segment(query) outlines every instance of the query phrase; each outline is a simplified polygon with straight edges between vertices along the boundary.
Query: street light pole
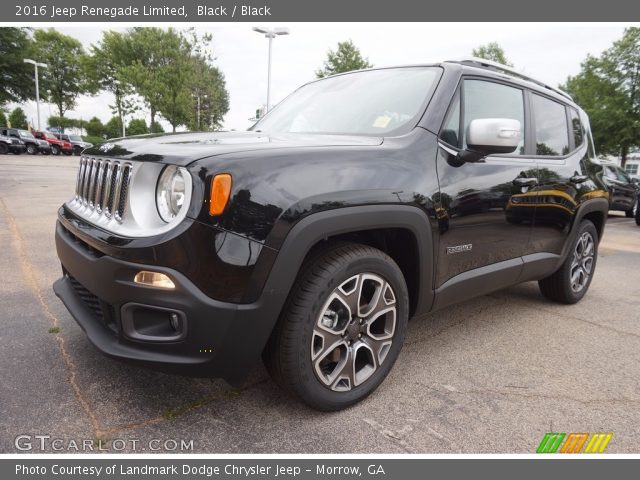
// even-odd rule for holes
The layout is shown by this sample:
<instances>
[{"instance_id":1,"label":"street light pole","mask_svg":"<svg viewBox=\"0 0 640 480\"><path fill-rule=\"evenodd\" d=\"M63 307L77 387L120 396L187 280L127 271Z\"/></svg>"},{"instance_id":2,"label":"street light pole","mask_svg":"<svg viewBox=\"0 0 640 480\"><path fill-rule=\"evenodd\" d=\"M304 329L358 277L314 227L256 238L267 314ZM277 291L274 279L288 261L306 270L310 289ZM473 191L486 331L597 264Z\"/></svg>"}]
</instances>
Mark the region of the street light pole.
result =
<instances>
[{"instance_id":1,"label":"street light pole","mask_svg":"<svg viewBox=\"0 0 640 480\"><path fill-rule=\"evenodd\" d=\"M253 27L253 31L264 34L266 38L268 38L269 43L268 50L268 65L267 86L266 113L270 110L271 77L272 51L272 42L274 38L278 35L288 35L290 32L288 28L284 27L280 27L272 29L268 29L263 27Z\"/></svg>"},{"instance_id":2,"label":"street light pole","mask_svg":"<svg viewBox=\"0 0 640 480\"><path fill-rule=\"evenodd\" d=\"M25 63L33 64L35 69L34 75L35 77L36 101L37 111L37 126L39 131L41 130L40 119L40 107L39 86L39 82L38 67L47 68L47 64L37 62L31 59L26 59L26 58L22 60Z\"/></svg>"}]
</instances>

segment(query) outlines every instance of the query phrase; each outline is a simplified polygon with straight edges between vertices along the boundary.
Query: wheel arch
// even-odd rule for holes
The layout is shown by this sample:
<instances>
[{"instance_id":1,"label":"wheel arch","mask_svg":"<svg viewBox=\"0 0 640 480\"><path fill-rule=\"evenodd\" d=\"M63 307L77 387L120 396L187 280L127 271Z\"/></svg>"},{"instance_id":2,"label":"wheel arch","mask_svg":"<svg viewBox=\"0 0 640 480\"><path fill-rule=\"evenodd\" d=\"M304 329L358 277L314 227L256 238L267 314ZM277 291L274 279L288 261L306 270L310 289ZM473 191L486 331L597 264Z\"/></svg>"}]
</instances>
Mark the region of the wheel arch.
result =
<instances>
[{"instance_id":1,"label":"wheel arch","mask_svg":"<svg viewBox=\"0 0 640 480\"><path fill-rule=\"evenodd\" d=\"M433 290L434 254L432 228L426 213L418 207L399 205L377 205L348 207L320 212L308 216L299 221L288 233L275 259L262 293L275 291L286 296L282 301L281 309L306 258L315 250L332 241L352 241L369 245L381 249L397 262L403 273L409 289L412 314L423 314L431 308L433 301ZM410 243L394 243L394 240Z\"/></svg>"}]
</instances>

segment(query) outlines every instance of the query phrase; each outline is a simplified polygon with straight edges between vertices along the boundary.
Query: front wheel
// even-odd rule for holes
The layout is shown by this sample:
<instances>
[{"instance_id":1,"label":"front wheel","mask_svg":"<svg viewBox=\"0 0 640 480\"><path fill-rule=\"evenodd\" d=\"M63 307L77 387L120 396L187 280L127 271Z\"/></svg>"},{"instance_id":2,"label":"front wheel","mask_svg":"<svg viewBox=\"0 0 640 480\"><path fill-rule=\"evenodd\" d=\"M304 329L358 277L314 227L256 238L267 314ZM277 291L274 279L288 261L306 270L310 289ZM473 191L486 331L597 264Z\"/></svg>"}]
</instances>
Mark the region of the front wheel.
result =
<instances>
[{"instance_id":1,"label":"front wheel","mask_svg":"<svg viewBox=\"0 0 640 480\"><path fill-rule=\"evenodd\" d=\"M60 151L59 147L55 146L57 145L52 145L51 148L51 154L55 156L59 155Z\"/></svg>"},{"instance_id":2,"label":"front wheel","mask_svg":"<svg viewBox=\"0 0 640 480\"><path fill-rule=\"evenodd\" d=\"M408 292L402 272L394 261L382 251L368 246L347 243L336 245L316 255L304 265L263 355L268 370L276 382L312 407L324 411L336 411L361 401L377 388L388 374L399 354L404 340L408 321Z\"/></svg>"},{"instance_id":3,"label":"front wheel","mask_svg":"<svg viewBox=\"0 0 640 480\"><path fill-rule=\"evenodd\" d=\"M539 288L545 297L556 302L568 304L574 304L583 298L587 291L593 278L597 260L598 234L593 222L584 219L579 225L577 235L572 244L570 252L559 270L547 277L539 281Z\"/></svg>"},{"instance_id":4,"label":"front wheel","mask_svg":"<svg viewBox=\"0 0 640 480\"><path fill-rule=\"evenodd\" d=\"M0 154L6 154L9 152L9 148L7 144L6 143L0 142Z\"/></svg>"},{"instance_id":5,"label":"front wheel","mask_svg":"<svg viewBox=\"0 0 640 480\"><path fill-rule=\"evenodd\" d=\"M31 145L31 144L27 146L26 151L29 155L34 155L38 153L38 149L35 145Z\"/></svg>"}]
</instances>

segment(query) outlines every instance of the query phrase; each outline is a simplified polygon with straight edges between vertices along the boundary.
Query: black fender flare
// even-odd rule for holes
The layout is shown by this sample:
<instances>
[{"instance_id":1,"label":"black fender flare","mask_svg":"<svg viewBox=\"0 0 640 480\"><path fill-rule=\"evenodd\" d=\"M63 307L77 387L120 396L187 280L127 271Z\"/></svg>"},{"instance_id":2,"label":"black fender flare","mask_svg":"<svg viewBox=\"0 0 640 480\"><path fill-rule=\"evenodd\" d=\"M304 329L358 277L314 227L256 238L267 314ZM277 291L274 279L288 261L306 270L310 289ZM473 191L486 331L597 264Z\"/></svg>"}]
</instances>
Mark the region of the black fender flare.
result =
<instances>
[{"instance_id":1,"label":"black fender flare","mask_svg":"<svg viewBox=\"0 0 640 480\"><path fill-rule=\"evenodd\" d=\"M574 215L572 225L571 223L569 234L561 253L557 268L561 268L560 267L570 253L570 248L577 234L578 227L586 215L593 212L600 212L603 216L603 222L598 242L600 242L606 225L609 206L609 199L604 197L599 198L594 198L587 200L580 205Z\"/></svg>"},{"instance_id":2,"label":"black fender flare","mask_svg":"<svg viewBox=\"0 0 640 480\"><path fill-rule=\"evenodd\" d=\"M288 294L307 254L318 242L333 236L367 230L390 228L408 229L415 238L418 254L418 291L420 295L417 304L416 312L424 313L430 309L433 300L434 252L432 229L429 219L425 211L415 206L389 204L346 207L314 213L302 219L291 228L278 252L263 290L263 294Z\"/></svg>"}]
</instances>

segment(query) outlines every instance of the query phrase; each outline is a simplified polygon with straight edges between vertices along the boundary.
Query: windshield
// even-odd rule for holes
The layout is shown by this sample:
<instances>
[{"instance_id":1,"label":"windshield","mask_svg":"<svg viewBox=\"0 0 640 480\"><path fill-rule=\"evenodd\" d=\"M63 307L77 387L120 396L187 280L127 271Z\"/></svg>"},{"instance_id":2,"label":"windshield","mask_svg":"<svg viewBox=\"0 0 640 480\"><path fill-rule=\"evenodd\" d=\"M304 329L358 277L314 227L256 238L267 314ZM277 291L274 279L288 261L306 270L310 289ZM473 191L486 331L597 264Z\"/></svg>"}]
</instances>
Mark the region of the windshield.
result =
<instances>
[{"instance_id":1,"label":"windshield","mask_svg":"<svg viewBox=\"0 0 640 480\"><path fill-rule=\"evenodd\" d=\"M24 130L18 130L20 137L24 138L33 139L34 139L33 135L29 132Z\"/></svg>"},{"instance_id":2,"label":"windshield","mask_svg":"<svg viewBox=\"0 0 640 480\"><path fill-rule=\"evenodd\" d=\"M415 126L432 92L441 70L435 67L406 67L365 71L333 77L305 85L289 96L250 129L272 133L321 133L371 135L384 135L405 133Z\"/></svg>"},{"instance_id":3,"label":"windshield","mask_svg":"<svg viewBox=\"0 0 640 480\"><path fill-rule=\"evenodd\" d=\"M44 132L44 137L50 139L57 139L54 135L48 132Z\"/></svg>"},{"instance_id":4,"label":"windshield","mask_svg":"<svg viewBox=\"0 0 640 480\"><path fill-rule=\"evenodd\" d=\"M82 142L83 141L81 137L77 135L69 135L69 139L72 141Z\"/></svg>"}]
</instances>

